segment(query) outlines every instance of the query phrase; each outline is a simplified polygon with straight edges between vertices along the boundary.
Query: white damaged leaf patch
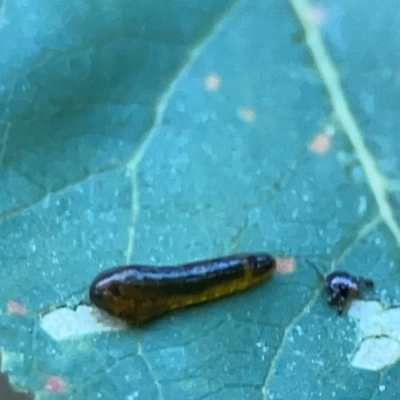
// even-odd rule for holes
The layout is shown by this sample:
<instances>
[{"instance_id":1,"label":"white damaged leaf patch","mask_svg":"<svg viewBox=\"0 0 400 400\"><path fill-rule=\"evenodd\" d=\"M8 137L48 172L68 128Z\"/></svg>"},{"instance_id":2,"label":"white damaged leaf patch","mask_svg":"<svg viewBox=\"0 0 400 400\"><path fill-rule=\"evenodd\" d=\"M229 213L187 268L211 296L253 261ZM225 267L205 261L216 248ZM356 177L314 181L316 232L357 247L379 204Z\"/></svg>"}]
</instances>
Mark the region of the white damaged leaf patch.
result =
<instances>
[{"instance_id":1,"label":"white damaged leaf patch","mask_svg":"<svg viewBox=\"0 0 400 400\"><path fill-rule=\"evenodd\" d=\"M88 306L80 306L75 310L65 307L55 310L43 316L40 323L42 329L48 333L52 338L58 341L102 331L121 330L127 329L126 323L119 319L106 314L99 310Z\"/></svg>"},{"instance_id":2,"label":"white damaged leaf patch","mask_svg":"<svg viewBox=\"0 0 400 400\"><path fill-rule=\"evenodd\" d=\"M376 301L353 301L349 311L349 316L353 318L358 322L358 326L361 336L359 346L351 360L352 366L356 368L378 371L395 363L400 359L400 307L384 309L382 305Z\"/></svg>"}]
</instances>

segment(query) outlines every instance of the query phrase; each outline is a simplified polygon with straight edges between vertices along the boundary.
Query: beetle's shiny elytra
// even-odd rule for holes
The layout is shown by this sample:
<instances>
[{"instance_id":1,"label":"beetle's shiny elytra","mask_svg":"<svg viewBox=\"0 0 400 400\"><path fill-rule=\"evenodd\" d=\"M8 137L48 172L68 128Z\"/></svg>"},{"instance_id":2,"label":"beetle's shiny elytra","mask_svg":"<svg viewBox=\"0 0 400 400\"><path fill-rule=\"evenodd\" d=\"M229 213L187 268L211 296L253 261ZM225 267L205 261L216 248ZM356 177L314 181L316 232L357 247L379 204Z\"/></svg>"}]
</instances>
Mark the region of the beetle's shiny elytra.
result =
<instances>
[{"instance_id":1,"label":"beetle's shiny elytra","mask_svg":"<svg viewBox=\"0 0 400 400\"><path fill-rule=\"evenodd\" d=\"M373 281L362 277L353 276L345 271L335 271L326 276L326 280L328 299L329 305L337 306L338 314L341 315L346 306L352 299L361 298L362 296L362 287L363 285L371 289L374 285Z\"/></svg>"},{"instance_id":2,"label":"beetle's shiny elytra","mask_svg":"<svg viewBox=\"0 0 400 400\"><path fill-rule=\"evenodd\" d=\"M95 278L90 288L90 299L98 307L135 325L141 325L172 310L212 300L244 289L270 278L276 268L276 260L270 255L266 253L245 254L233 255L175 266L158 267L154 266L139 265L121 266L104 271Z\"/></svg>"},{"instance_id":3,"label":"beetle's shiny elytra","mask_svg":"<svg viewBox=\"0 0 400 400\"><path fill-rule=\"evenodd\" d=\"M313 267L321 279L325 282L328 299L328 304L337 307L338 314L341 316L344 310L351 300L361 298L362 296L362 287L373 288L375 283L371 280L363 277L354 276L344 271L334 271L325 277L316 265L310 261L306 260L309 265Z\"/></svg>"}]
</instances>

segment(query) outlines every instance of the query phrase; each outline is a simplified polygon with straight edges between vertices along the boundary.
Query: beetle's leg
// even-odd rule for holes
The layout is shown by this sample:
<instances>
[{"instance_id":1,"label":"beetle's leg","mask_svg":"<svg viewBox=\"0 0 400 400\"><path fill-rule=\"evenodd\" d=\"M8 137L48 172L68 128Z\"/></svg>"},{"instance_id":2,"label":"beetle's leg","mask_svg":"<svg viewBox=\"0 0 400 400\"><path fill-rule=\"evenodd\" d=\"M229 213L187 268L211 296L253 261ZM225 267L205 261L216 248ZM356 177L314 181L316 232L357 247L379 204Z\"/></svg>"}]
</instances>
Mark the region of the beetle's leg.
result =
<instances>
[{"instance_id":1,"label":"beetle's leg","mask_svg":"<svg viewBox=\"0 0 400 400\"><path fill-rule=\"evenodd\" d=\"M341 294L339 294L338 299L337 308L339 316L340 315L342 315L344 307L345 299Z\"/></svg>"},{"instance_id":2,"label":"beetle's leg","mask_svg":"<svg viewBox=\"0 0 400 400\"><path fill-rule=\"evenodd\" d=\"M376 293L374 292L371 293L371 292L367 295L363 294L361 298L367 301L380 301ZM369 289L373 289L374 287L374 283L372 280L363 278L364 277L360 277L359 280L365 287Z\"/></svg>"},{"instance_id":3,"label":"beetle's leg","mask_svg":"<svg viewBox=\"0 0 400 400\"><path fill-rule=\"evenodd\" d=\"M332 287L327 287L328 299L328 303L329 305L333 305L337 304L338 300L341 296L340 289L339 287L334 286Z\"/></svg>"},{"instance_id":4,"label":"beetle's leg","mask_svg":"<svg viewBox=\"0 0 400 400\"><path fill-rule=\"evenodd\" d=\"M358 278L360 283L364 284L367 288L373 288L374 286L374 282L372 280L363 278L364 277L360 277Z\"/></svg>"},{"instance_id":5,"label":"beetle's leg","mask_svg":"<svg viewBox=\"0 0 400 400\"><path fill-rule=\"evenodd\" d=\"M325 277L322 271L312 262L307 259L306 258L306 263L313 268L316 272L318 276L321 281L321 282L325 282Z\"/></svg>"},{"instance_id":6,"label":"beetle's leg","mask_svg":"<svg viewBox=\"0 0 400 400\"><path fill-rule=\"evenodd\" d=\"M333 294L328 297L328 303L329 305L333 305L337 304L338 295L337 294L335 295Z\"/></svg>"}]
</instances>

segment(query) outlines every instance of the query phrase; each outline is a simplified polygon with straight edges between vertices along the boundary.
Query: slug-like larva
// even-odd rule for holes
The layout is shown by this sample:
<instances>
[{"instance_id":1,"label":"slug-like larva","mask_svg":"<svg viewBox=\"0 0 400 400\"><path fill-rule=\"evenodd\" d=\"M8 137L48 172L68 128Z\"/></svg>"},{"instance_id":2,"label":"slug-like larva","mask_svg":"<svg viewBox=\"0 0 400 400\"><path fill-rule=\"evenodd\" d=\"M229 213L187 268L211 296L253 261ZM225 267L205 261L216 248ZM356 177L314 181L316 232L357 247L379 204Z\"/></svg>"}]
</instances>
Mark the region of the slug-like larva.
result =
<instances>
[{"instance_id":1,"label":"slug-like larva","mask_svg":"<svg viewBox=\"0 0 400 400\"><path fill-rule=\"evenodd\" d=\"M271 277L276 268L276 260L270 255L266 253L232 255L175 266L158 267L154 266L139 265L121 266L104 271L95 278L90 288L90 299L95 305L113 315L121 318L136 326L141 325L172 310L189 306L215 299L247 288Z\"/></svg>"}]
</instances>

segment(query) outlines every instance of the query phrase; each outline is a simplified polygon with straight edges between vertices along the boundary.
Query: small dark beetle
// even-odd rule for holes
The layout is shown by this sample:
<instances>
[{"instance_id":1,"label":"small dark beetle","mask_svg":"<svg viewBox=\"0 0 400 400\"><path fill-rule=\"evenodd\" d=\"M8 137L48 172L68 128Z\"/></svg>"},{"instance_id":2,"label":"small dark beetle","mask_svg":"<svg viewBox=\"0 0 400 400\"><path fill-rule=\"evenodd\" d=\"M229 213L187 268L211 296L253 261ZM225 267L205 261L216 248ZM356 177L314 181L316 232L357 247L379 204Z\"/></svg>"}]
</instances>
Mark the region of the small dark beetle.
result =
<instances>
[{"instance_id":1,"label":"small dark beetle","mask_svg":"<svg viewBox=\"0 0 400 400\"><path fill-rule=\"evenodd\" d=\"M354 276L344 271L335 271L329 274L325 277L316 265L307 260L307 263L315 269L320 277L325 283L328 296L328 304L332 306L337 306L338 315L341 315L347 305L351 300L361 298L362 296L362 287L373 288L375 283L372 280L361 277Z\"/></svg>"},{"instance_id":2,"label":"small dark beetle","mask_svg":"<svg viewBox=\"0 0 400 400\"><path fill-rule=\"evenodd\" d=\"M341 315L347 303L353 299L360 298L362 297L362 287L363 285L368 288L373 288L374 284L372 280L366 279L362 277L353 276L344 271L335 271L326 276L326 281L328 297L328 304L331 305L337 306L338 314Z\"/></svg>"}]
</instances>

